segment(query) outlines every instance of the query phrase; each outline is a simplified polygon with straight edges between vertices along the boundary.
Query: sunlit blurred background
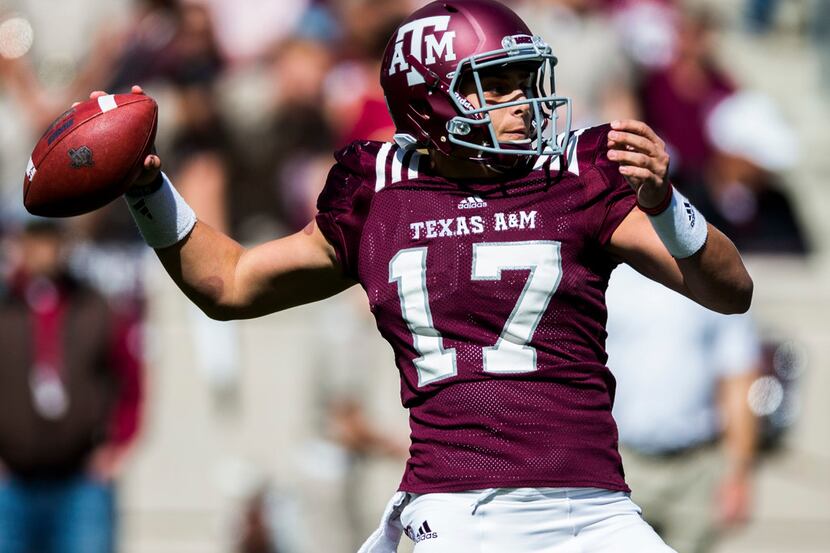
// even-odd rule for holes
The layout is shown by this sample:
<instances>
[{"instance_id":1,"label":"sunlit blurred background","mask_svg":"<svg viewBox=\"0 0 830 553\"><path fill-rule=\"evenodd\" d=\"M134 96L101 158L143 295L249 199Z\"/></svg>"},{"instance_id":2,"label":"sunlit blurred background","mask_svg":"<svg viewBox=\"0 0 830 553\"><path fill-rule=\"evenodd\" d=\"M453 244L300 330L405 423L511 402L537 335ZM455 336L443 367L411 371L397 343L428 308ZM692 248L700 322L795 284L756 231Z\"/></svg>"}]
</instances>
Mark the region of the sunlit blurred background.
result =
<instances>
[{"instance_id":1,"label":"sunlit blurred background","mask_svg":"<svg viewBox=\"0 0 830 553\"><path fill-rule=\"evenodd\" d=\"M746 400L761 421L753 515L747 526L728 532L715 549L721 553L816 553L830 551L830 194L830 2L823 0L519 0L510 3L555 48L558 92L574 97L576 127L634 115L651 123L671 146L673 179L742 250L755 281L753 312L764 343L764 368ZM65 222L72 239L71 268L118 305L140 306L142 337L132 342L144 366L142 421L118 480L119 550L127 553L350 552L375 528L386 500L395 491L406 457L408 430L390 348L380 341L360 289L322 303L243 323L212 322L186 302L141 240L120 200L98 212ZM28 222L22 204L22 177L31 148L55 116L96 88L119 93L138 83L160 103L158 149L168 173L201 218L248 245L296 231L310 219L334 150L356 138L389 139L393 130L378 83L379 57L394 26L423 1L407 0L0 0L0 228L8 235ZM6 275L11 258L5 246L0 261Z\"/></svg>"}]
</instances>

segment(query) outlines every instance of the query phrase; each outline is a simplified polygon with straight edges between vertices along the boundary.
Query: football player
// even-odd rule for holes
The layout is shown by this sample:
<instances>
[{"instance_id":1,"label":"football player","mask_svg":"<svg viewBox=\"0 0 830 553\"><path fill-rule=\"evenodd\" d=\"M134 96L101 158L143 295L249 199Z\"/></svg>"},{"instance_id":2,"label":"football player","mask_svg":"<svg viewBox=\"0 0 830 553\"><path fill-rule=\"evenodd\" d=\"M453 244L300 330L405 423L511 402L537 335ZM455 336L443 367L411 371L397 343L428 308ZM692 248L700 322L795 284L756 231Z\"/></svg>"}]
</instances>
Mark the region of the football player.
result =
<instances>
[{"instance_id":1,"label":"football player","mask_svg":"<svg viewBox=\"0 0 830 553\"><path fill-rule=\"evenodd\" d=\"M400 488L387 507L382 524L361 551L394 551L403 531L415 542L417 553L482 551L651 553L671 551L643 521L624 480L611 413L615 383L605 364L605 290L611 272L620 261L707 307L726 314L747 311L754 286L735 247L666 180L669 158L663 141L641 121L619 121L588 129L570 130L570 101L554 93L552 72L556 62L549 46L509 9L493 0L447 0L429 4L412 14L392 36L383 59L380 78L397 131L394 143L356 142L339 152L319 200L317 218L299 233L247 249L199 220L161 172L158 156L147 156L144 173L127 194L127 201L145 239L183 292L210 316L222 320L255 317L328 297L359 283L367 293L379 330L392 346L400 374L403 405L410 410L411 450Z\"/></svg>"}]
</instances>

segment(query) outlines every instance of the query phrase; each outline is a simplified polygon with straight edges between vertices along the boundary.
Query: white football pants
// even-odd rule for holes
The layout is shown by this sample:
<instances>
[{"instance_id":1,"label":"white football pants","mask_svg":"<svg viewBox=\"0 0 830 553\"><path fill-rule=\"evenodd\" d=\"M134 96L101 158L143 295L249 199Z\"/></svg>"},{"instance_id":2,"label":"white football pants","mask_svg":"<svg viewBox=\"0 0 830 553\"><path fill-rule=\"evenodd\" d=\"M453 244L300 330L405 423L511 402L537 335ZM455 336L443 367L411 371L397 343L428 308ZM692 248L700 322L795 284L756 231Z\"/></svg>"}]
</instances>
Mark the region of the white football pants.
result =
<instances>
[{"instance_id":1,"label":"white football pants","mask_svg":"<svg viewBox=\"0 0 830 553\"><path fill-rule=\"evenodd\" d=\"M415 542L414 553L674 553L642 518L640 509L626 493L594 488L501 488L456 493L410 494L400 492L389 502L380 527L361 548L359 553L394 553L402 533Z\"/></svg>"}]
</instances>

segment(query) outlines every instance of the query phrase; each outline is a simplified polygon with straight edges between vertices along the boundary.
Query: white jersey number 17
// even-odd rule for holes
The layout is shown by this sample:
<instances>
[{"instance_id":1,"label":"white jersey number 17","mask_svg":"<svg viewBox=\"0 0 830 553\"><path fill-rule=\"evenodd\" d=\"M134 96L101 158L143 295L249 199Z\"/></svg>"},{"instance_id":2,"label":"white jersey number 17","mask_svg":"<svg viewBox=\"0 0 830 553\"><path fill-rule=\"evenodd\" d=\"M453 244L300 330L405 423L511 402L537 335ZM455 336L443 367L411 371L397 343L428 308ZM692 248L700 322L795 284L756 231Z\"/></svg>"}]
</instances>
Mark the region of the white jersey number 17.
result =
<instances>
[{"instance_id":1,"label":"white jersey number 17","mask_svg":"<svg viewBox=\"0 0 830 553\"><path fill-rule=\"evenodd\" d=\"M491 373L522 373L536 370L536 349L529 345L538 324L561 280L562 273L559 241L529 241L474 244L471 280L501 280L503 270L529 270L529 275L524 287L494 346L483 348L483 371ZM418 385L422 386L457 375L456 351L452 348L445 350L442 336L435 327L430 310L426 274L427 246L400 250L389 263L389 282L397 282L402 314L413 337L413 346L420 356L413 361L418 373Z\"/></svg>"}]
</instances>

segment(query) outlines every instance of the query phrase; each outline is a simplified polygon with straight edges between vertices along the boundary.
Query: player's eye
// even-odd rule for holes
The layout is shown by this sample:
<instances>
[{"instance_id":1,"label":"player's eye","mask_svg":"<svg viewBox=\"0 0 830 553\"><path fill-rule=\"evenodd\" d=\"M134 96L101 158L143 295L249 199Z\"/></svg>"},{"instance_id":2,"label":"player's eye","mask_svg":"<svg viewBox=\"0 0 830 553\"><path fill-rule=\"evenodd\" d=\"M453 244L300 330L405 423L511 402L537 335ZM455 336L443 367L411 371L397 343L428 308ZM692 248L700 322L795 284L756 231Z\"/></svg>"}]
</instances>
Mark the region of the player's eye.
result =
<instances>
[{"instance_id":1,"label":"player's eye","mask_svg":"<svg viewBox=\"0 0 830 553\"><path fill-rule=\"evenodd\" d=\"M486 95L494 97L507 95L514 91L514 87L507 80L498 80L494 79L492 80L486 80L482 83L482 87Z\"/></svg>"}]
</instances>

